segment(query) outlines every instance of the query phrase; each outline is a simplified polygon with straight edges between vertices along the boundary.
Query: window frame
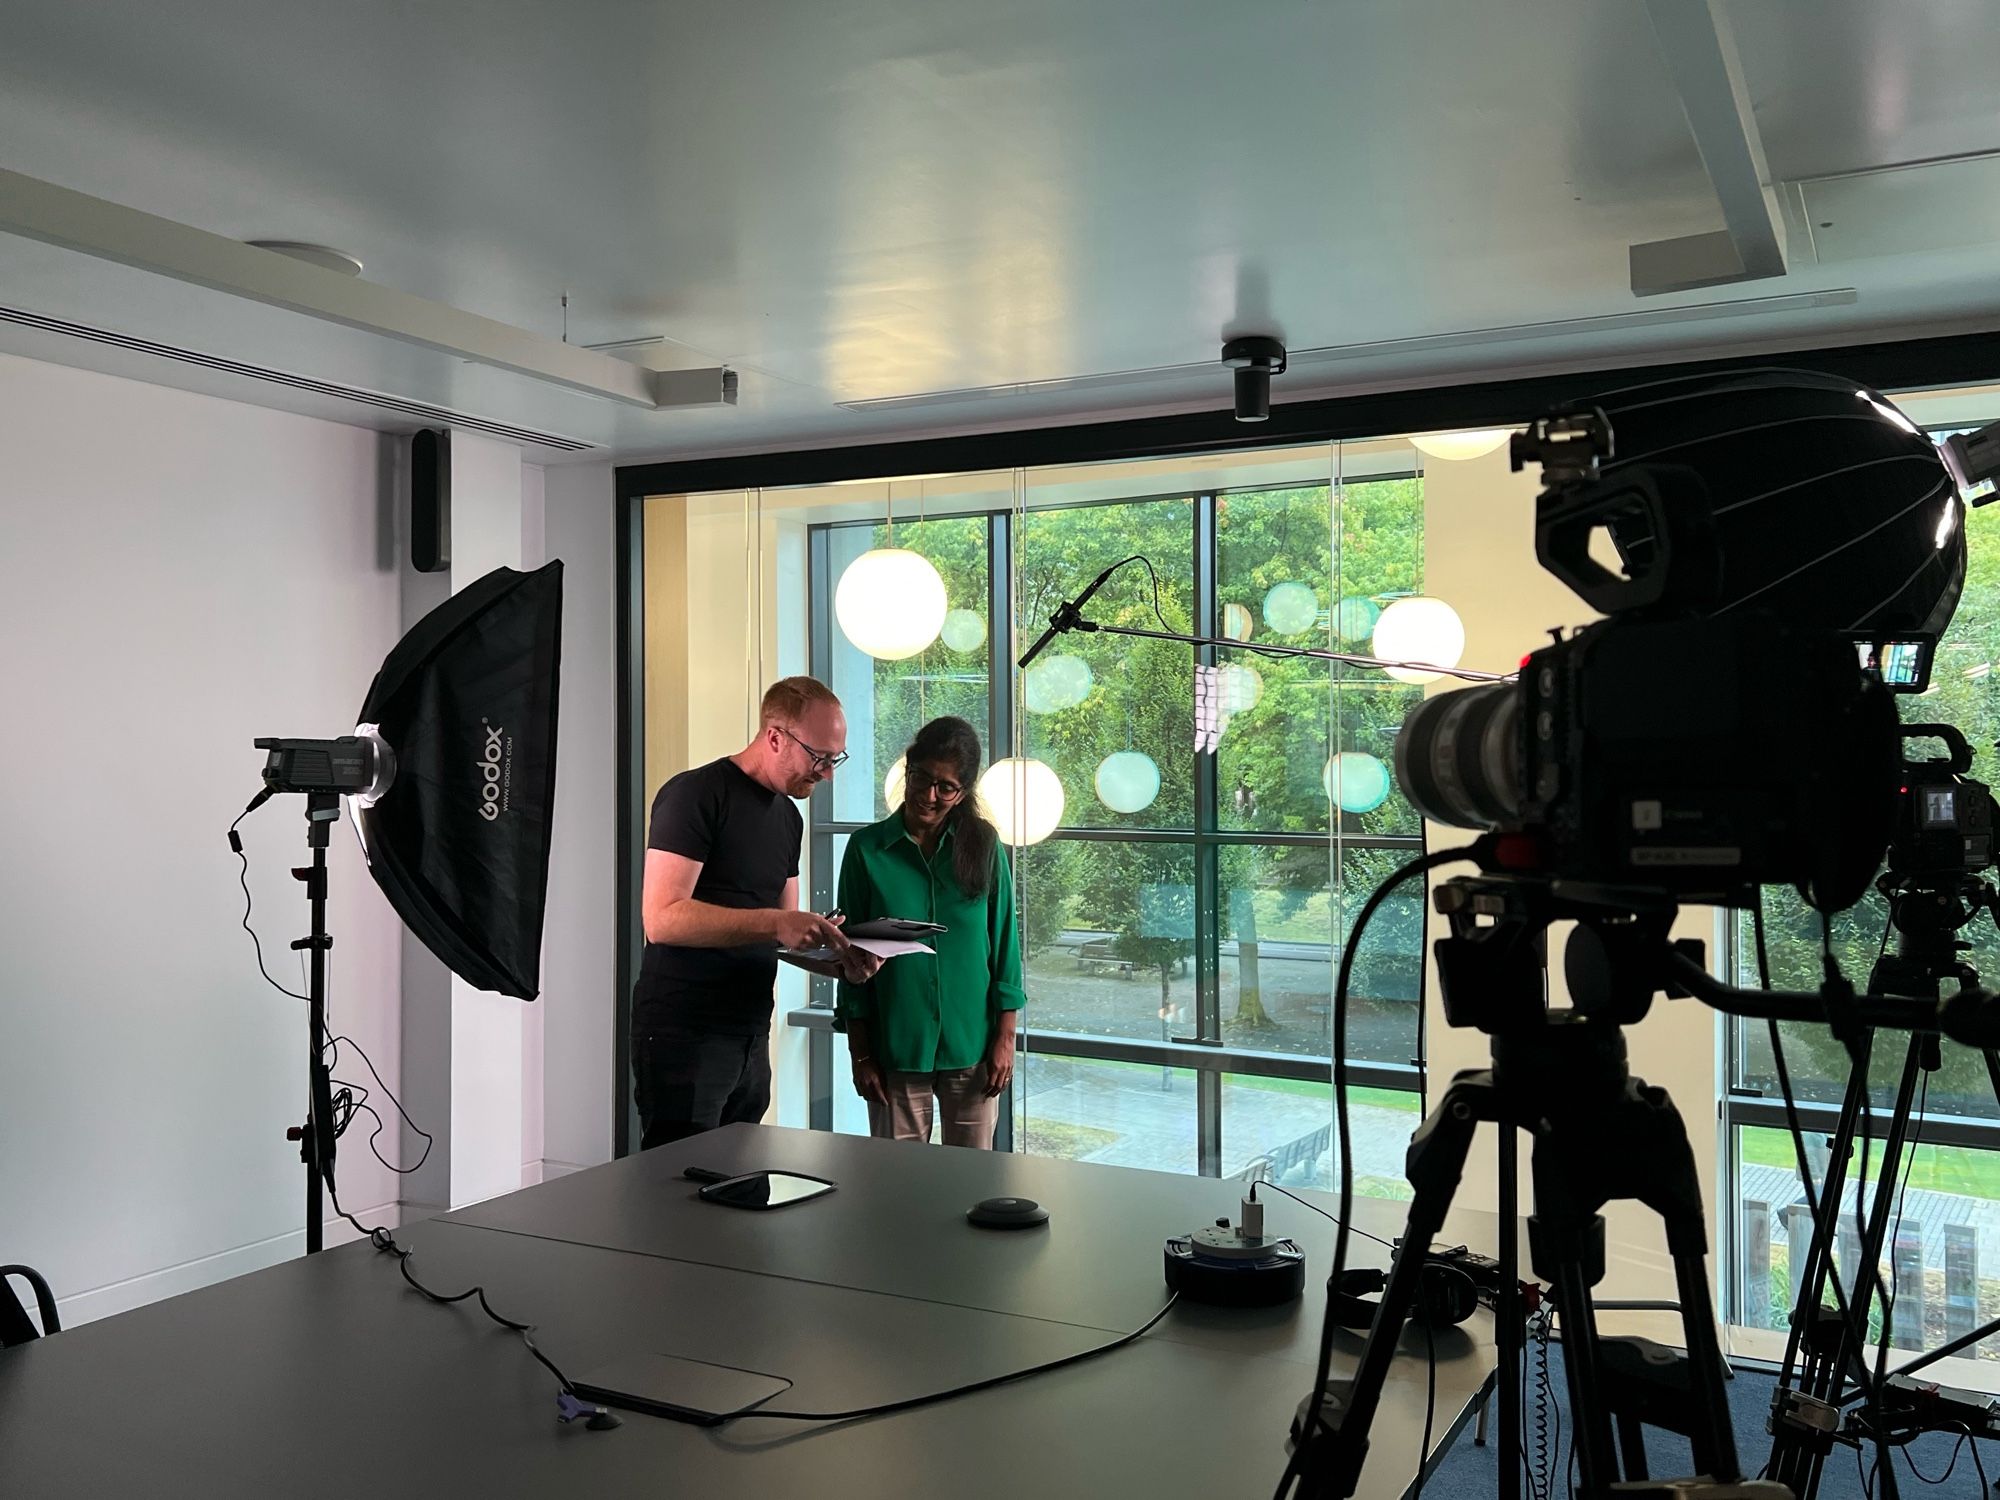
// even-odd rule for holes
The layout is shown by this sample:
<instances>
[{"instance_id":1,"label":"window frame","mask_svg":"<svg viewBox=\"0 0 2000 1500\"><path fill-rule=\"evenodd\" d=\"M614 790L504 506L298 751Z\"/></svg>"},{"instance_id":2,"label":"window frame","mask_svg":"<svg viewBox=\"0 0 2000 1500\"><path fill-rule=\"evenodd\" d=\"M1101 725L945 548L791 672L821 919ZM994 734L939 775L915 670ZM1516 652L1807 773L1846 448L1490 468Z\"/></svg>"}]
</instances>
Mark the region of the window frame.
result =
<instances>
[{"instance_id":1,"label":"window frame","mask_svg":"<svg viewBox=\"0 0 2000 1500\"><path fill-rule=\"evenodd\" d=\"M1330 1082L1331 1054L1293 1054L1234 1046L1223 1040L1220 995L1220 854L1228 847L1383 848L1423 852L1422 833L1398 835L1261 831L1223 828L1214 757L1196 756L1192 823L1186 829L1059 826L1050 842L1166 843L1187 848L1192 856L1195 890L1195 1033L1166 1042L1037 1028L1032 1023L1032 1003L1020 1036L1023 1050L1045 1056L1193 1069L1196 1076L1197 1159L1201 1176L1221 1175L1224 1077L1231 1075ZM1015 634L1016 513L997 509L936 512L931 519L984 517L987 523L988 594L987 607L989 745L1013 751L1018 666L999 653ZM1193 508L1190 544L1196 634L1217 634L1220 551L1218 499L1241 490L1206 488L1032 507L1037 512L1187 500ZM807 532L807 628L810 671L830 681L834 630L830 539L838 531L881 526L885 517L812 523ZM807 1003L784 1014L784 1022L808 1031L808 1124L815 1129L833 1128L833 983L817 976L809 981ZM824 783L812 791L809 831L810 901L816 910L830 910L835 900L834 840L869 825L834 817L831 790ZM1424 977L1419 970L1414 1054L1406 1064L1355 1060L1349 1070L1353 1085L1424 1094ZM1014 1097L1011 1085L998 1114L995 1148L1012 1150ZM1190 663L1216 664L1218 647L1192 647ZM1369 481L1420 477L1413 472L1369 476ZM1317 485L1282 485L1258 493Z\"/></svg>"}]
</instances>

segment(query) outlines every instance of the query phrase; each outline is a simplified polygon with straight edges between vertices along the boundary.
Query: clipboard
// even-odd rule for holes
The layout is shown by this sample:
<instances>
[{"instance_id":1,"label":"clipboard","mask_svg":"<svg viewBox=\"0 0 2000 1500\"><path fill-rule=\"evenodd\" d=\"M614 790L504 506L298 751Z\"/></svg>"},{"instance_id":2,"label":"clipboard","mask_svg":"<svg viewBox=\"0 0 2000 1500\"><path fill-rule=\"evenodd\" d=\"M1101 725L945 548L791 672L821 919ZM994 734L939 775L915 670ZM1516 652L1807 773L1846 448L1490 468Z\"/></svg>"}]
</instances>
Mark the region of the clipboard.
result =
<instances>
[{"instance_id":1,"label":"clipboard","mask_svg":"<svg viewBox=\"0 0 2000 1500\"><path fill-rule=\"evenodd\" d=\"M926 936L945 932L948 928L939 924L892 917L886 917L843 926L842 931L846 936L898 940L913 940Z\"/></svg>"}]
</instances>

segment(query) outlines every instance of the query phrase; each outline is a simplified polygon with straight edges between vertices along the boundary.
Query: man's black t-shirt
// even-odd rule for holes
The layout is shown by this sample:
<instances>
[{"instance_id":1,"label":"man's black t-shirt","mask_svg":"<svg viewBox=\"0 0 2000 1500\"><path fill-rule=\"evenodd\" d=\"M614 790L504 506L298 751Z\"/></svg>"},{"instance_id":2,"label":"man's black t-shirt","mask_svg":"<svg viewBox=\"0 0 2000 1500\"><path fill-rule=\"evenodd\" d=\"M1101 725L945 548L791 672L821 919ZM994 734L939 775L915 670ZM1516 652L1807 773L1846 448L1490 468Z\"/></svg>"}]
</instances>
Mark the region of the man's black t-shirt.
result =
<instances>
[{"instance_id":1,"label":"man's black t-shirt","mask_svg":"<svg viewBox=\"0 0 2000 1500\"><path fill-rule=\"evenodd\" d=\"M702 863L693 898L719 907L766 910L780 906L785 884L798 874L803 818L792 800L757 783L727 757L672 777L657 794L651 812L648 845ZM774 944L723 949L647 944L632 1004L635 1028L658 1024L684 1025L722 1034L754 1035L769 1028L778 960Z\"/></svg>"}]
</instances>

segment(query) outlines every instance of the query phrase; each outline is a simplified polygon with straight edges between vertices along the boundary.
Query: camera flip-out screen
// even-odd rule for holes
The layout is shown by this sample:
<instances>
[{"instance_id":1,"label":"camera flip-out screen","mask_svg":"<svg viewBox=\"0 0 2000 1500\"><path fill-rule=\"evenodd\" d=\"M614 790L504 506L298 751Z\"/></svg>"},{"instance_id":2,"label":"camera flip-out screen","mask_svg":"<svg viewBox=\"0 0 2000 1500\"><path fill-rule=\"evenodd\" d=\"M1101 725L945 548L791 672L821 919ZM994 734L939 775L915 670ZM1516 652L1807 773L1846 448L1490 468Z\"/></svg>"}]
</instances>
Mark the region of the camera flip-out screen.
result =
<instances>
[{"instance_id":1,"label":"camera flip-out screen","mask_svg":"<svg viewBox=\"0 0 2000 1500\"><path fill-rule=\"evenodd\" d=\"M1893 693L1921 693L1929 684L1933 642L1927 638L1894 639L1858 638L1855 643L1859 662L1864 669L1878 671L1883 682Z\"/></svg>"}]
</instances>

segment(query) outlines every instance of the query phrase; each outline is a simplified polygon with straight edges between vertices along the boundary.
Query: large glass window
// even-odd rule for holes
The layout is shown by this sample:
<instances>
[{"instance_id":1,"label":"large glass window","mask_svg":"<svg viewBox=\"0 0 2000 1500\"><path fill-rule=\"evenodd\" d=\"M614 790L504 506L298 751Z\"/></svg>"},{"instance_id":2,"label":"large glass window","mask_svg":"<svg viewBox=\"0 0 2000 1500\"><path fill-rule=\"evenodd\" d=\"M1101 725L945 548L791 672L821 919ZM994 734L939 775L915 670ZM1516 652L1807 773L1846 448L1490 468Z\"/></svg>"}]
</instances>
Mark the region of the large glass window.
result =
<instances>
[{"instance_id":1,"label":"large glass window","mask_svg":"<svg viewBox=\"0 0 2000 1500\"><path fill-rule=\"evenodd\" d=\"M1321 661L1258 654L1268 645L1366 650L1375 619L1390 602L1422 589L1422 492L1411 449L1376 443L1345 477L1328 449L1020 474L1005 486L932 478L929 514L850 513L811 527L811 657L847 705L851 761L812 816L814 901L830 901L844 835L889 811L883 783L918 725L948 712L978 727L991 760L1010 753L1046 763L1065 789L1061 824L1047 840L1012 851L1029 1004L1004 1132L1014 1149L1095 1161L1322 1185L1332 1182L1331 995L1342 948L1368 890L1421 846L1422 826L1386 773L1396 728L1422 688ZM1356 1108L1362 1190L1400 1196L1402 1155L1415 1124L1424 901L1420 885L1377 915L1357 956L1349 1041L1366 1101ZM905 661L874 661L844 639L832 605L842 572L866 550L893 545L917 551L939 568L951 610L942 639ZM1242 651L1089 631L1062 635L1024 672L1009 659L1102 570L1134 556L1093 598L1086 614L1098 625L1241 640ZM863 1129L838 1036L816 1042L815 1119L836 1129ZM1216 672L1222 733L1212 754L1196 750L1196 670ZM935 497L979 491L985 503L954 510ZM831 985L818 984L813 1006L831 1005Z\"/></svg>"},{"instance_id":2,"label":"large glass window","mask_svg":"<svg viewBox=\"0 0 2000 1500\"><path fill-rule=\"evenodd\" d=\"M1930 1350L2000 1313L2000 1101L1983 1055L1947 1041L1939 1050L1936 1071L1918 1071L1911 1140L1897 1189L1898 1219L1882 1250L1880 1274L1898 1300L1889 1341L1899 1347ZM1736 1184L1730 1297L1734 1320L1749 1328L1784 1329L1804 1244L1811 1228L1766 1023L1728 1022L1727 1143ZM1986 507L1967 514L1968 575L1963 596L1938 652L1928 692L1900 702L1905 723L1942 722L1960 728L1974 753L1972 775L1991 785L2000 774L2000 686L2000 508ZM1847 1050L1824 1025L1785 1024L1778 1031L1805 1138L1807 1163L1816 1184L1826 1175L1829 1141L1852 1068ZM1820 916L1787 889L1765 891L1765 932L1771 984L1792 991L1818 988L1825 942ZM1898 941L1885 896L1875 893L1830 921L1830 945L1843 974L1864 988L1879 956ZM1880 1032L1871 1047L1867 1118L1873 1174L1879 1176L1882 1142L1909 1054L1908 1037ZM1989 985L2000 980L2000 927L1982 913L1958 934L1970 945L1964 955ZM1850 1286L1858 1256L1854 1181L1861 1165L1858 1151L1848 1170L1849 1193L1836 1234L1835 1258ZM1736 923L1734 950L1738 983L1759 983L1753 919L1745 912ZM1905 752L1920 759L1944 754L1936 742L1911 740ZM2000 1339L1979 1343L1976 1358L2000 1362ZM1872 1202L1872 1180L1860 1202Z\"/></svg>"}]
</instances>

